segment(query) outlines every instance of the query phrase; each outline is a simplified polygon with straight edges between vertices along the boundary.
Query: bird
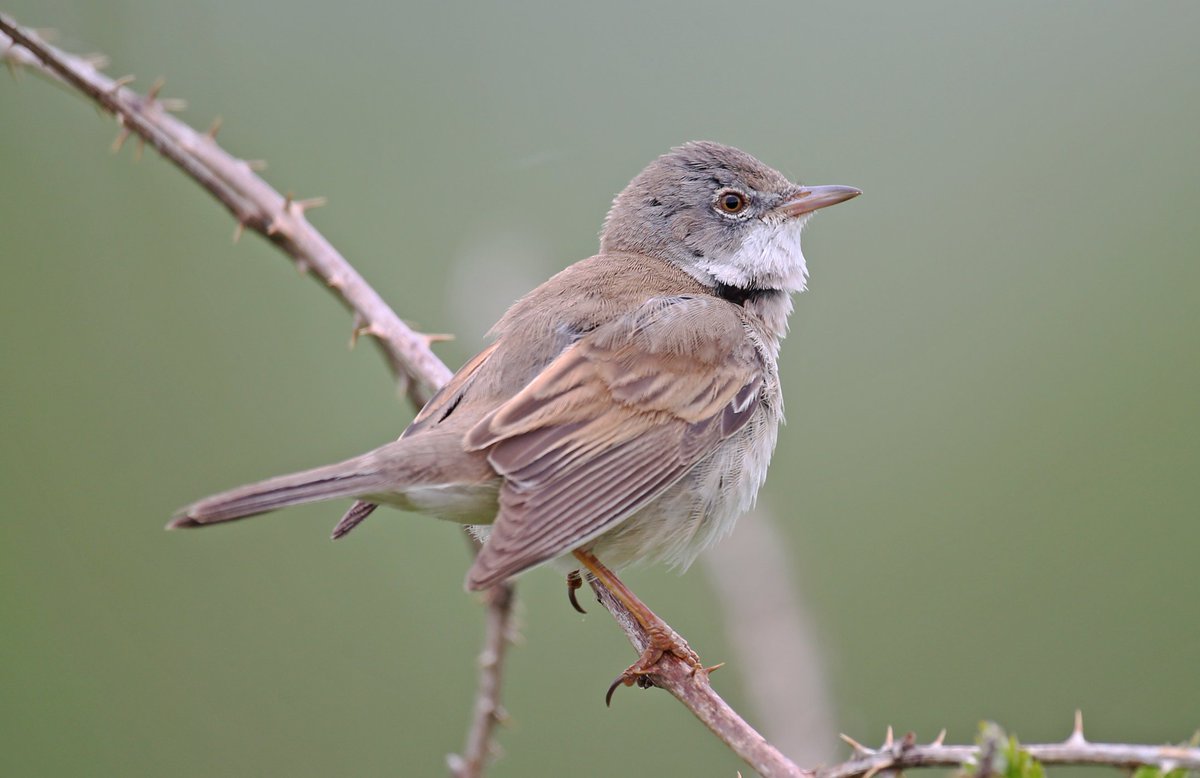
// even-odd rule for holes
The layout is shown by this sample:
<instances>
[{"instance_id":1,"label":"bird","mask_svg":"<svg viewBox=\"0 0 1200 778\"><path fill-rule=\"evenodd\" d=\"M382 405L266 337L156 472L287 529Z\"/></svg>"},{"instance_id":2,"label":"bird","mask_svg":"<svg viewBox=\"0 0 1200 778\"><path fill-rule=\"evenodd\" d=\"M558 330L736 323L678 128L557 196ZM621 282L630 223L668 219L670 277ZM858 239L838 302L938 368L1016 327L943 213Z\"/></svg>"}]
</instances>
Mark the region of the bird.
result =
<instances>
[{"instance_id":1,"label":"bird","mask_svg":"<svg viewBox=\"0 0 1200 778\"><path fill-rule=\"evenodd\" d=\"M808 285L800 234L815 211L861 195L853 186L802 186L740 149L709 141L691 141L655 158L614 199L600 232L599 253L567 267L514 303L489 332L490 341L430 399L399 438L346 461L246 485L199 500L177 512L167 528L198 527L241 519L292 505L342 498L357 500L334 529L335 540L349 533L382 504L468 525L482 544L466 576L467 590L485 590L555 559L567 569L570 598L581 584L580 568L616 597L646 631L651 643L608 690L645 681L666 652L706 671L692 649L620 581L615 571L634 563L659 562L685 568L751 508L765 479L784 413L777 359L795 296Z\"/></svg>"}]
</instances>

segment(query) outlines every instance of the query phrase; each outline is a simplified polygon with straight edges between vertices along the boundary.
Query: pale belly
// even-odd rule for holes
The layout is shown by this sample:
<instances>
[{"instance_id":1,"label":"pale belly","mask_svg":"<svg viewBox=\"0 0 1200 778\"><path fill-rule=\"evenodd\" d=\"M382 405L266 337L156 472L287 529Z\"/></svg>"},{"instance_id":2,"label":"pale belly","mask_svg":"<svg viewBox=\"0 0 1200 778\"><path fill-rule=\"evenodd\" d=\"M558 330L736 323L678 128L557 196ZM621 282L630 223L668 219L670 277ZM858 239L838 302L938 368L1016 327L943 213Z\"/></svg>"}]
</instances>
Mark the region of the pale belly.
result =
<instances>
[{"instance_id":1,"label":"pale belly","mask_svg":"<svg viewBox=\"0 0 1200 778\"><path fill-rule=\"evenodd\" d=\"M673 567L686 568L705 549L732 531L737 518L753 507L757 494L765 479L777 438L780 416L764 407L738 434L722 443L714 453L696 466L655 500L589 544L590 549L607 567L618 568L640 562L664 562Z\"/></svg>"}]
</instances>

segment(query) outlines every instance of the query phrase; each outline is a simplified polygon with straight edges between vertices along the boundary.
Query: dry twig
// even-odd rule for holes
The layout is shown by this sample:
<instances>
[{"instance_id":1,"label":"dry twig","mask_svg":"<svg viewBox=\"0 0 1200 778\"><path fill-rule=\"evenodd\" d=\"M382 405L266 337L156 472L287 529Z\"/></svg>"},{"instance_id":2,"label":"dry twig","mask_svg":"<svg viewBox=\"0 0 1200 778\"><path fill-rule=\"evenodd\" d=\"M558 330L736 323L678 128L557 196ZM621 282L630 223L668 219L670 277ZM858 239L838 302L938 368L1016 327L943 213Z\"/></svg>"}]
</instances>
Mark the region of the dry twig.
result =
<instances>
[{"instance_id":1,"label":"dry twig","mask_svg":"<svg viewBox=\"0 0 1200 778\"><path fill-rule=\"evenodd\" d=\"M454 778L476 778L484 773L488 759L496 747L491 736L495 726L506 721L506 714L499 704L504 659L508 644L514 592L512 586L497 586L485 592L487 607L484 648L479 658L479 677L472 721L463 755L450 755L446 760Z\"/></svg>"}]
</instances>

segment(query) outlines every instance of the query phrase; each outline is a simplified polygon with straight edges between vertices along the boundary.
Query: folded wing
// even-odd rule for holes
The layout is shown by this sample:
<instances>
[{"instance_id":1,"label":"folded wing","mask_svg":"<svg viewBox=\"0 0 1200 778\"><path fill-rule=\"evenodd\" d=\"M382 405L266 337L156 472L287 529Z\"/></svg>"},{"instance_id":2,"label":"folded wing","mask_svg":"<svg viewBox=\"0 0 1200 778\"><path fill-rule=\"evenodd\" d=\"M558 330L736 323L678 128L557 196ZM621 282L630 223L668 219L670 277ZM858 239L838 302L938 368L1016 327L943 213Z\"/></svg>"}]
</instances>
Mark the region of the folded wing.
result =
<instances>
[{"instance_id":1,"label":"folded wing","mask_svg":"<svg viewBox=\"0 0 1200 778\"><path fill-rule=\"evenodd\" d=\"M487 450L491 466L504 478L499 511L490 536L468 575L468 588L480 590L582 545L616 525L663 492L748 422L757 406L764 382L764 364L736 307L716 298L682 296L652 299L631 314L585 334L558 357L524 389L475 425L465 439L468 449Z\"/></svg>"}]
</instances>

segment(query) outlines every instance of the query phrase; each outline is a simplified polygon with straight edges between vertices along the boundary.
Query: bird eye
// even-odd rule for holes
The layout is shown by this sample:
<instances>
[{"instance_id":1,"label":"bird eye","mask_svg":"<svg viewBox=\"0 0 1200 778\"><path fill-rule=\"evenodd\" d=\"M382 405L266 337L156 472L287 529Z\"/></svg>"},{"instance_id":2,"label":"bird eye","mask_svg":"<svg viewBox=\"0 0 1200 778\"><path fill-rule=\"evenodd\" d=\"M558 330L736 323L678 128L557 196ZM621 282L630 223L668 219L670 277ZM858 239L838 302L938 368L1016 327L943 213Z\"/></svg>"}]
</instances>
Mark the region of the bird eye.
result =
<instances>
[{"instance_id":1,"label":"bird eye","mask_svg":"<svg viewBox=\"0 0 1200 778\"><path fill-rule=\"evenodd\" d=\"M718 208L723 212L729 214L737 214L743 211L748 205L748 199L746 195L740 192L733 190L728 190L718 194L716 201Z\"/></svg>"}]
</instances>

